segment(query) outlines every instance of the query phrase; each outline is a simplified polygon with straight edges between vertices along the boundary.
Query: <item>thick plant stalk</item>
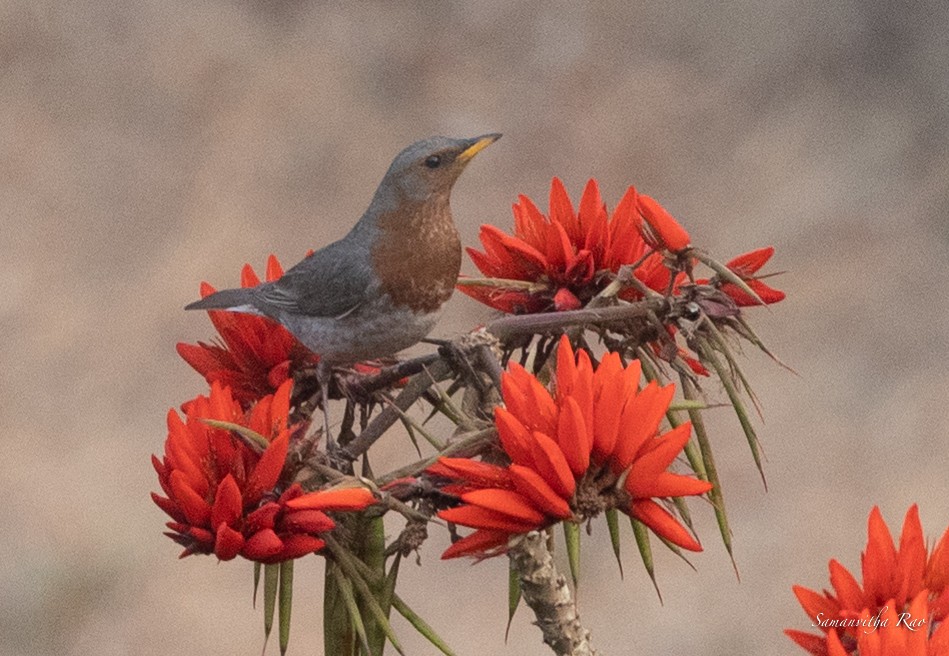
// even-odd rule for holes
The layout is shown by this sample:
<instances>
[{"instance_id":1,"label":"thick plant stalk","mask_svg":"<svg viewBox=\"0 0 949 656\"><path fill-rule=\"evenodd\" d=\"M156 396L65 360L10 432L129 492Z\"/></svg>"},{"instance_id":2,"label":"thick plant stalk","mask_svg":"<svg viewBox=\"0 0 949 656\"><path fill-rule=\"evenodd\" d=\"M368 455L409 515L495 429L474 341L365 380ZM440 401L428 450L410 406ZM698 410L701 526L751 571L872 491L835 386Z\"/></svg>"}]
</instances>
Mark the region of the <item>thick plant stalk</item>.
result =
<instances>
[{"instance_id":1,"label":"thick plant stalk","mask_svg":"<svg viewBox=\"0 0 949 656\"><path fill-rule=\"evenodd\" d=\"M565 577L558 572L546 544L546 536L534 530L512 541L509 551L509 558L519 577L523 598L536 616L536 623L542 631L544 642L559 656L594 656L598 653L590 643L590 632L581 624L578 612Z\"/></svg>"}]
</instances>

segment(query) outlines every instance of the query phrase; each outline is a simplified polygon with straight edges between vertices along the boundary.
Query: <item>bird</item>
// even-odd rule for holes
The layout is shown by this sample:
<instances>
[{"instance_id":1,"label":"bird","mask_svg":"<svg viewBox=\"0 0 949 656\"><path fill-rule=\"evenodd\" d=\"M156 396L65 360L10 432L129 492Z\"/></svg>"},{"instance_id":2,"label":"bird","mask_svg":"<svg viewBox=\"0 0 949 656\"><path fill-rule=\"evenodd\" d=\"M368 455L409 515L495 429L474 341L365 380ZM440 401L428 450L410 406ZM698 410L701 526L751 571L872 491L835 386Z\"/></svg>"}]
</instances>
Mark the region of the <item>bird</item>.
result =
<instances>
[{"instance_id":1,"label":"bird","mask_svg":"<svg viewBox=\"0 0 949 656\"><path fill-rule=\"evenodd\" d=\"M345 236L306 257L275 280L253 287L220 290L186 306L185 310L220 310L262 315L284 326L305 346L320 356L315 373L321 389L327 449L333 444L329 430L328 391L333 366L347 366L365 360L393 355L425 338L433 328L443 306L453 292L461 266L461 242L450 211L450 192L458 177L475 155L502 136L493 133L465 139L435 136L410 144L395 157L362 216Z\"/></svg>"}]
</instances>

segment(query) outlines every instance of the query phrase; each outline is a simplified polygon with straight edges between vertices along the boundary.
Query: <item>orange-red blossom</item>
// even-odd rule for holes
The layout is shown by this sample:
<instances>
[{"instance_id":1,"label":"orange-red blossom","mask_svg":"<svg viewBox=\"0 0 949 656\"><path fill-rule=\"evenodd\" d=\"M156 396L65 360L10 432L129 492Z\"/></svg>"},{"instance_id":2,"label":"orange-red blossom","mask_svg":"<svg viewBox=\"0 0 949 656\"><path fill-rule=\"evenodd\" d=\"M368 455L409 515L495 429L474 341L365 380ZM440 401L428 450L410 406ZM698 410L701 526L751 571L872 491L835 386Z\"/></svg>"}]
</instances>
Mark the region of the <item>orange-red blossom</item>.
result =
<instances>
[{"instance_id":1,"label":"orange-red blossom","mask_svg":"<svg viewBox=\"0 0 949 656\"><path fill-rule=\"evenodd\" d=\"M617 353L608 353L595 370L587 353L581 350L576 357L566 336L558 346L555 392L551 394L538 379L514 363L502 377L503 407L496 408L495 421L501 445L512 463L505 467L462 458L441 458L428 472L454 481L443 489L459 496L462 505L439 512L441 519L476 529L474 533L454 543L443 555L443 559L465 555L491 555L504 550L511 536L539 529L560 521L582 521L614 506L647 525L658 535L683 548L699 552L701 545L657 499L704 494L712 488L711 483L666 471L690 438L691 424L685 423L661 435L658 429L672 398L674 385L659 386L655 381L638 390L641 372L638 360L624 368Z\"/></svg>"},{"instance_id":2,"label":"orange-red blossom","mask_svg":"<svg viewBox=\"0 0 949 656\"><path fill-rule=\"evenodd\" d=\"M482 274L491 278L532 283L529 289L522 285L485 286L476 280L463 279L458 282L460 291L498 310L514 313L572 310L581 307L603 288L622 265L636 265L634 275L648 288L665 293L672 285L672 280L681 281L682 272L671 268L664 254L676 255L689 247L689 234L654 200L630 186L611 214L602 200L596 180L590 179L584 190L577 211L573 206L562 182L554 177L551 186L548 215L544 215L528 197L521 195L513 207L515 232L510 235L491 225L481 225L480 238L484 252L469 248L467 252ZM640 292L632 287L621 292L622 299L631 300L641 298Z\"/></svg>"},{"instance_id":3,"label":"orange-red blossom","mask_svg":"<svg viewBox=\"0 0 949 656\"><path fill-rule=\"evenodd\" d=\"M213 382L209 396L199 396L186 404L186 416L183 420L173 408L168 415L168 435L163 458L152 458L164 496L152 493L153 501L172 518L167 535L184 547L182 557L196 553L215 554L220 560L229 560L239 555L254 561L269 563L292 559L321 550L325 544L320 535L333 529L335 524L325 511L362 509L374 502L373 493L363 488L340 489L305 493L299 484L289 484L283 475L290 441L296 427L288 425L291 381L285 381L274 394L261 398L250 411L245 411L228 388ZM206 423L206 419L233 423L253 431L263 442L257 442Z\"/></svg>"},{"instance_id":4,"label":"orange-red blossom","mask_svg":"<svg viewBox=\"0 0 949 656\"><path fill-rule=\"evenodd\" d=\"M863 656L949 656L949 629L943 628L949 611L949 528L931 552L927 553L917 506L913 504L907 512L897 548L877 506L873 508L869 517L867 546L861 557L863 585L834 558L829 563L831 591L818 592L801 586L794 586L793 591L813 624L823 631L820 635L789 629L784 632L803 649L818 656L840 656L857 653Z\"/></svg>"},{"instance_id":5,"label":"orange-red blossom","mask_svg":"<svg viewBox=\"0 0 949 656\"><path fill-rule=\"evenodd\" d=\"M209 311L208 315L220 337L220 344L199 342L195 344L179 343L177 349L179 355L211 384L216 383L230 388L234 397L246 408L262 397L272 393L297 370L315 365L319 358L307 349L283 326L264 317L243 313L216 310ZM266 268L266 281L273 281L283 276L283 270L275 255L269 255ZM248 263L241 271L241 286L246 288L258 286L262 282ZM202 283L200 289L202 299L216 291L209 283Z\"/></svg>"}]
</instances>

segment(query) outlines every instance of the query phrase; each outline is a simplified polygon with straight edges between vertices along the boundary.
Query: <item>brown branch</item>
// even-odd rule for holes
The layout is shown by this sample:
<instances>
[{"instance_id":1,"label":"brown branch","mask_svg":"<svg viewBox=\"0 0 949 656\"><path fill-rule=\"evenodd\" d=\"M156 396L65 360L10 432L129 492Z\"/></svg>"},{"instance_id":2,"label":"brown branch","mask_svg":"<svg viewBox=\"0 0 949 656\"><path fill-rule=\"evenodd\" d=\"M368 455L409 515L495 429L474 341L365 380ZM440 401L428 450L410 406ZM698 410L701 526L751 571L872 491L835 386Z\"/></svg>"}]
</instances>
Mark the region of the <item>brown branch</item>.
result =
<instances>
[{"instance_id":1,"label":"brown branch","mask_svg":"<svg viewBox=\"0 0 949 656\"><path fill-rule=\"evenodd\" d=\"M515 337L559 330L567 327L594 324L608 324L646 318L650 312L667 313L672 307L671 299L663 297L654 297L634 303L600 308L575 310L552 313L546 313L506 316L488 323L485 329L502 341Z\"/></svg>"},{"instance_id":2,"label":"brown branch","mask_svg":"<svg viewBox=\"0 0 949 656\"><path fill-rule=\"evenodd\" d=\"M377 478L376 482L380 487L400 478L417 476L426 469L437 461L439 457L472 457L480 452L488 445L496 441L496 429L492 427L457 436L452 439L451 443L447 445L445 449L429 457L395 470Z\"/></svg>"},{"instance_id":3,"label":"brown branch","mask_svg":"<svg viewBox=\"0 0 949 656\"><path fill-rule=\"evenodd\" d=\"M432 365L441 358L440 354L434 353L399 362L394 365L381 369L379 373L371 375L357 374L346 377L344 385L345 391L354 394L358 397L367 398L374 392L388 387L404 378L420 373L427 367Z\"/></svg>"},{"instance_id":4,"label":"brown branch","mask_svg":"<svg viewBox=\"0 0 949 656\"><path fill-rule=\"evenodd\" d=\"M434 361L430 367L411 378L401 392L394 400L391 406L387 407L369 423L367 427L351 442L339 450L338 457L345 461L352 462L368 450L402 415L413 403L419 399L432 384L447 379L453 372L451 365L444 360L439 358Z\"/></svg>"},{"instance_id":5,"label":"brown branch","mask_svg":"<svg viewBox=\"0 0 949 656\"><path fill-rule=\"evenodd\" d=\"M508 554L512 564L518 575L523 598L535 615L537 624L542 631L544 642L559 656L595 656L597 652L590 643L590 632L581 623L577 609L564 576L558 573L546 544L546 537L542 533L534 531L512 541Z\"/></svg>"}]
</instances>

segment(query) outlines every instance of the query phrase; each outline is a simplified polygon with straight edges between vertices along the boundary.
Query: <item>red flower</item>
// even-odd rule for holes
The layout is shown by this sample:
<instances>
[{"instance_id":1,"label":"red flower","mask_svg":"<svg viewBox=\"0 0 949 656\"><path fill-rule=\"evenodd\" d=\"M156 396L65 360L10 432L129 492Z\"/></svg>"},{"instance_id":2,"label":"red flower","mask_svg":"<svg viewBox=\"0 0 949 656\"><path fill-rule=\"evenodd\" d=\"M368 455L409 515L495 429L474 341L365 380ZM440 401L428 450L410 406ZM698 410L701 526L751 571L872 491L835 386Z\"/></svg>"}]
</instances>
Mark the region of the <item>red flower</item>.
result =
<instances>
[{"instance_id":1,"label":"red flower","mask_svg":"<svg viewBox=\"0 0 949 656\"><path fill-rule=\"evenodd\" d=\"M872 627L856 622L891 612L899 615L908 611L912 617L924 617L928 622L941 623L949 613L949 588L946 584L949 573L949 529L928 558L916 504L906 514L898 549L877 507L872 508L869 519L867 547L861 557L863 586L836 559L829 562L832 591L819 592L795 585L793 591L813 624L821 628L827 636L816 635L789 629L784 632L801 647L813 654L853 653L857 648L862 656L867 653L892 654L926 654L925 645L922 651L879 651L880 646L905 639L901 637L863 637ZM949 630L942 630L940 640L949 645ZM895 620L888 625L892 629L896 624Z\"/></svg>"},{"instance_id":2,"label":"red flower","mask_svg":"<svg viewBox=\"0 0 949 656\"><path fill-rule=\"evenodd\" d=\"M897 613L895 599L888 600L884 606L885 610L877 616L870 616L866 610L862 618L867 622L866 627L860 630L856 642L856 649L860 656L949 656L949 624L943 622L934 628L930 626L931 616L928 601L928 590L923 590L913 598L906 611ZM835 629L830 629L827 639L827 656L846 656L850 653Z\"/></svg>"},{"instance_id":3,"label":"red flower","mask_svg":"<svg viewBox=\"0 0 949 656\"><path fill-rule=\"evenodd\" d=\"M639 209L637 222L640 231L647 243L654 249L664 249L677 254L690 246L690 237L684 229L660 204L650 197L645 195L639 195L637 204Z\"/></svg>"},{"instance_id":4,"label":"red flower","mask_svg":"<svg viewBox=\"0 0 949 656\"><path fill-rule=\"evenodd\" d=\"M469 248L468 253L479 270L488 278L501 279L497 284L471 279L459 280L459 290L477 300L506 313L517 313L575 309L583 306L608 283L621 266L639 263L634 274L647 287L665 293L675 274L677 283L681 273L670 269L660 250L678 253L689 246L689 237L685 230L654 200L629 188L610 216L601 198L597 182L591 179L586 186L576 212L562 183L554 177L551 187L548 216L544 215L530 199L522 195L513 207L515 224L514 235L509 235L492 225L482 225L480 235L484 252ZM626 289L621 297L630 301L641 297L635 289ZM524 284L505 283L502 281L519 281ZM649 248L657 251L647 256Z\"/></svg>"},{"instance_id":5,"label":"red flower","mask_svg":"<svg viewBox=\"0 0 949 656\"><path fill-rule=\"evenodd\" d=\"M214 381L209 396L199 396L188 403L184 421L173 409L168 414L168 432L164 458L152 457L164 495L152 494L153 501L172 518L167 535L184 547L182 557L196 553L214 553L220 560L229 560L239 555L251 560L268 563L296 558L322 549L324 543L319 535L334 528L334 523L322 510L362 508L374 502L372 493L364 489L305 493L299 484L288 484L282 475L294 426L288 426L289 402L292 382L284 381L273 395L262 397L248 413L234 398L229 389ZM249 438L239 438L230 432L210 426L204 419L223 421L244 426L264 439L252 449Z\"/></svg>"},{"instance_id":6,"label":"red flower","mask_svg":"<svg viewBox=\"0 0 949 656\"><path fill-rule=\"evenodd\" d=\"M235 398L246 408L264 395L271 394L297 370L315 365L319 358L301 344L292 334L279 324L261 316L224 311L208 311L209 316L220 337L221 344L209 344L201 342L196 344L178 343L177 350L182 358L205 378L209 384L217 383L230 388ZM266 281L272 281L282 277L283 271L278 259L272 255L267 260ZM250 265L244 265L241 277L242 288L260 285L260 280ZM210 284L201 283L201 297L207 296L216 291Z\"/></svg>"},{"instance_id":7,"label":"red flower","mask_svg":"<svg viewBox=\"0 0 949 656\"><path fill-rule=\"evenodd\" d=\"M656 534L686 549L699 551L702 547L655 498L705 494L712 484L666 471L691 436L691 426L688 422L660 436L658 427L671 401L674 385L661 387L653 381L639 391L640 367L638 360L623 368L618 353L609 353L595 370L585 350L575 358L568 339L563 336L557 354L556 392L553 396L534 376L515 363L502 377L502 393L506 408L496 408L495 421L501 445L512 462L507 468L462 458L441 458L428 472L454 481L443 490L459 496L462 505L438 513L442 519L477 530L454 544L443 555L443 559L465 555L491 555L503 551L510 537L565 520L582 522L613 506L648 525Z\"/></svg>"},{"instance_id":8,"label":"red flower","mask_svg":"<svg viewBox=\"0 0 949 656\"><path fill-rule=\"evenodd\" d=\"M726 266L750 287L766 305L778 302L785 298L785 293L769 286L754 276L770 259L774 253L774 247L770 246L751 251L738 256L728 262ZM734 300L738 306L751 306L760 305L759 301L751 296L735 284L722 280L717 277L712 282ZM709 281L696 281L703 284Z\"/></svg>"}]
</instances>

